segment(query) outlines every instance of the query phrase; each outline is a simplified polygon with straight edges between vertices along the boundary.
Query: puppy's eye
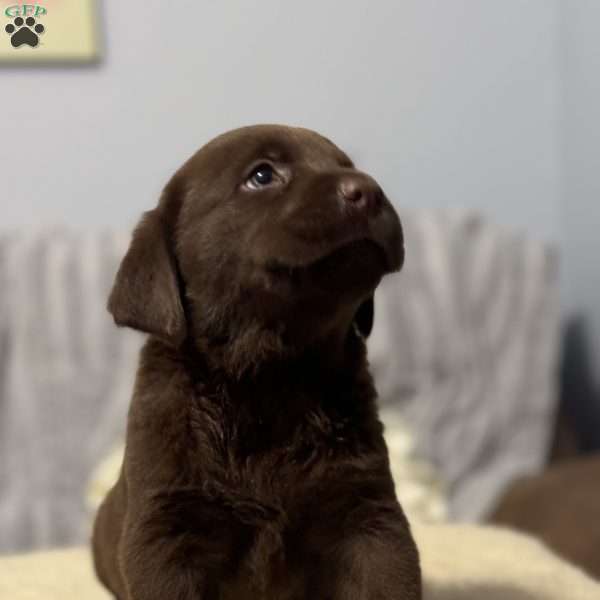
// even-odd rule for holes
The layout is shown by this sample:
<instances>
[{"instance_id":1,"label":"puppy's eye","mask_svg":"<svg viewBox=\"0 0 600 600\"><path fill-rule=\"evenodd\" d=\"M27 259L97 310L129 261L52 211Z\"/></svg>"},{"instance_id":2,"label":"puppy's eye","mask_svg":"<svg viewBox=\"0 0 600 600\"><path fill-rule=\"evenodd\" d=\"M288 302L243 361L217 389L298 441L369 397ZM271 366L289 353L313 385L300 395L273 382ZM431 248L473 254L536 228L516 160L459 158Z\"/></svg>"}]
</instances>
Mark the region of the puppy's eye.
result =
<instances>
[{"instance_id":1,"label":"puppy's eye","mask_svg":"<svg viewBox=\"0 0 600 600\"><path fill-rule=\"evenodd\" d=\"M257 166L251 173L245 183L248 188L253 189L259 189L270 185L275 182L278 178L276 173L272 166L267 163L264 163Z\"/></svg>"}]
</instances>

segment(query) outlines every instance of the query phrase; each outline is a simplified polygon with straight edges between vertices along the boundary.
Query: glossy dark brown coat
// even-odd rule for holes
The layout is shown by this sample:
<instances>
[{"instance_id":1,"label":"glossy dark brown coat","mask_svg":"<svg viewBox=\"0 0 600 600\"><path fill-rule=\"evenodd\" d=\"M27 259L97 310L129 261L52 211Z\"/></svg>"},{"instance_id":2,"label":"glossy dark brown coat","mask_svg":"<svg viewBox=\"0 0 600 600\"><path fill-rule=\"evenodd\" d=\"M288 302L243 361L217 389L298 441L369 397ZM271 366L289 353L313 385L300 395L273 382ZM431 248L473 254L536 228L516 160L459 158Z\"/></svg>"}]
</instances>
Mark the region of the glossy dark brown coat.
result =
<instances>
[{"instance_id":1,"label":"glossy dark brown coat","mask_svg":"<svg viewBox=\"0 0 600 600\"><path fill-rule=\"evenodd\" d=\"M382 275L400 268L403 260L402 232L397 215L374 180L355 169L348 157L328 140L308 130L278 126L255 126L230 132L206 145L178 171L166 188L157 208L144 215L120 268L108 306L116 322L151 334L142 352L128 421L126 451L121 476L98 512L92 541L98 577L121 600L302 600L417 600L422 596L418 555L406 520L396 498L364 344L373 320L373 293ZM265 186L261 182L266 170L274 176Z\"/></svg>"}]
</instances>

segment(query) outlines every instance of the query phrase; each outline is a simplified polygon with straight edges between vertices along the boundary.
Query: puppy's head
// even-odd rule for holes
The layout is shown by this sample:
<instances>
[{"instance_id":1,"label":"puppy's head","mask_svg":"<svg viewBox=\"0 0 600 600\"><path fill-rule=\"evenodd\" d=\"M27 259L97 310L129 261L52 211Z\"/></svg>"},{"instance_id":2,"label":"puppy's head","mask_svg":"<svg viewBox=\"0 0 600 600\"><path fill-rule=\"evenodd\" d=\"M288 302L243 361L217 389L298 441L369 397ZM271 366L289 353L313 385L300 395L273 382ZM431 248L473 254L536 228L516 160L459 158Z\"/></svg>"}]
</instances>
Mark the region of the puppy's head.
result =
<instances>
[{"instance_id":1,"label":"puppy's head","mask_svg":"<svg viewBox=\"0 0 600 600\"><path fill-rule=\"evenodd\" d=\"M404 255L401 225L396 213L375 180L356 169L348 157L330 141L309 130L279 126L253 126L232 131L208 143L179 170L167 186L157 208L144 215L119 270L108 306L117 322L158 336L177 347L187 339L203 347L221 348L233 363L255 362L271 353L293 353L331 335L346 335L355 324L363 335L368 335L372 322L372 295L383 274L400 269Z\"/></svg>"}]
</instances>

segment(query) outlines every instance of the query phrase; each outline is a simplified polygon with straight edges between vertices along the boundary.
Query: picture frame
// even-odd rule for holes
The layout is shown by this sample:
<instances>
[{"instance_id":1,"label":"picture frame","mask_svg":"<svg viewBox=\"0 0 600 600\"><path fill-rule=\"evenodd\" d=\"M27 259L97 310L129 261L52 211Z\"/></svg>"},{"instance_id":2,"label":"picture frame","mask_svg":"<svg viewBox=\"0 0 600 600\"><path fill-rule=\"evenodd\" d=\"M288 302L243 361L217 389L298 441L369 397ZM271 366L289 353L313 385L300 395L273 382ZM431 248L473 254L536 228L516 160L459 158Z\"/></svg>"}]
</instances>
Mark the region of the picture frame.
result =
<instances>
[{"instance_id":1,"label":"picture frame","mask_svg":"<svg viewBox=\"0 0 600 600\"><path fill-rule=\"evenodd\" d=\"M1 0L0 5L0 17L2 21L0 36L0 64L96 63L100 57L100 44L98 11L96 0L46 0L23 2L12 0Z\"/></svg>"}]
</instances>

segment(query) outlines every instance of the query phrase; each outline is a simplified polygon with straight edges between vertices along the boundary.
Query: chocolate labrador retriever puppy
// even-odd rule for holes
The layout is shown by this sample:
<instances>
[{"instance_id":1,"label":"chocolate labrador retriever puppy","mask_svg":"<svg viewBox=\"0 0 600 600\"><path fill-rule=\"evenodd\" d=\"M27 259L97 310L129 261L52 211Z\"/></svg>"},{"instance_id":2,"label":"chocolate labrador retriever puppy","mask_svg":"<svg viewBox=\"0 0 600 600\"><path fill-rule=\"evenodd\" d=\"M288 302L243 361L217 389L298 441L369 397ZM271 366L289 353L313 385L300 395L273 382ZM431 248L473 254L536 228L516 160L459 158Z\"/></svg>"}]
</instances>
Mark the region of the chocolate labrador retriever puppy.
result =
<instances>
[{"instance_id":1,"label":"chocolate labrador retriever puppy","mask_svg":"<svg viewBox=\"0 0 600 600\"><path fill-rule=\"evenodd\" d=\"M116 277L108 306L117 324L150 333L142 352L128 423L125 458L120 478L97 513L93 542L95 565L101 580L119 600L305 600L414 600L421 597L419 558L409 526L396 497L375 400L376 394L367 365L364 339L372 327L374 291L383 275L402 267L403 241L400 221L379 186L330 141L309 130L279 126L252 126L228 133L207 144L177 172L164 191L157 208L144 214Z\"/></svg>"}]
</instances>

